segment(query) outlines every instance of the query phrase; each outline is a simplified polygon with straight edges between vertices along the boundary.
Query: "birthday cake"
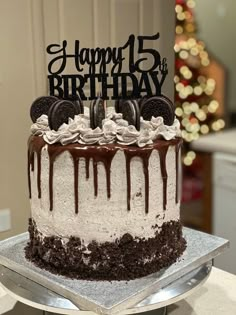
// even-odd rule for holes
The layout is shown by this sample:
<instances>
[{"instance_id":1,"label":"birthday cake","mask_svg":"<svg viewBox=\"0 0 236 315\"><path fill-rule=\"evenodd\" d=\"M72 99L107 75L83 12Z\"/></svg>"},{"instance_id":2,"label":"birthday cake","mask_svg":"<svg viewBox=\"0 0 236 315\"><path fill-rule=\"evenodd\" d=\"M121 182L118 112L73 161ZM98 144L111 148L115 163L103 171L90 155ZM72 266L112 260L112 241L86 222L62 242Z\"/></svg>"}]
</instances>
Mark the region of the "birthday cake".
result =
<instances>
[{"instance_id":1,"label":"birthday cake","mask_svg":"<svg viewBox=\"0 0 236 315\"><path fill-rule=\"evenodd\" d=\"M134 45L135 36L131 35L127 43L120 49L119 58L111 71L112 84L108 84L108 75L105 71L106 64L102 65L102 60L107 60L101 57L100 73L95 74L91 63L89 75L58 75L63 69L52 71L53 61L50 62L49 74L50 95L37 98L31 106L30 114L33 122L28 143L28 177L31 208L31 217L29 221L29 241L25 249L26 257L37 265L54 273L78 279L97 280L128 280L148 275L172 264L181 256L187 246L182 234L182 226L180 222L180 175L181 163L180 150L182 142L179 122L175 117L174 105L171 100L162 93L161 88L168 72L165 58L161 59L159 54L155 49L148 50L154 58L153 65L145 71L140 68L140 64L144 59L130 62L130 73L122 73L123 50ZM138 44L142 46L144 40L155 40L159 38L159 34L152 36L138 36ZM95 78L101 85L100 95L95 96ZM89 77L90 95L85 95L83 88ZM133 89L128 92L127 77L132 79ZM92 100L89 106L85 106L84 101ZM76 52L75 58L81 58L80 52ZM109 97L109 89L113 91L112 97ZM106 105L109 98L112 100L109 106ZM68 88L70 79L71 92ZM104 51L97 49L98 54ZM63 65L66 58L65 50ZM65 40L62 47L66 47Z\"/></svg>"},{"instance_id":2,"label":"birthday cake","mask_svg":"<svg viewBox=\"0 0 236 315\"><path fill-rule=\"evenodd\" d=\"M75 278L92 279L131 279L152 273L175 262L185 249L185 242L182 236L182 228L179 220L180 208L179 186L180 152L181 140L178 120L174 119L172 106L165 97L154 97L146 100L140 108L144 116L146 111L151 114L151 121L138 117L139 107L137 101L127 101L122 104L123 114L110 110L105 118L101 120L105 110L103 99L97 99L91 106L90 115L78 114L80 106L75 106L75 102L57 100L53 97L40 97L32 105L33 119L39 108L50 107L48 116L44 114L39 117L31 127L32 133L28 143L28 174L32 216L29 225L30 240L26 249L26 257L42 267L54 272ZM62 123L66 113L69 109L70 117L68 123ZM123 118L129 118L133 124ZM134 122L137 118L140 126ZM133 111L137 114L132 116Z\"/></svg>"}]
</instances>

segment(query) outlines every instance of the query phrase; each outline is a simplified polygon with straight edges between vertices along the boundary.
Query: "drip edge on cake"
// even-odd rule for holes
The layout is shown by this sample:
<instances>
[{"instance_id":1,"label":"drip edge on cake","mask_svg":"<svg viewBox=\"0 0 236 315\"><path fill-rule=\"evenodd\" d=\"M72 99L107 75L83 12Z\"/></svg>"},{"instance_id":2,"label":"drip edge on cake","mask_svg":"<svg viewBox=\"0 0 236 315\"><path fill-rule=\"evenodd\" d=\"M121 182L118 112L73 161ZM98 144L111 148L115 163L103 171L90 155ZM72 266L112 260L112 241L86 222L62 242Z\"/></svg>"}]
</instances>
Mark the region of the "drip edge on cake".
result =
<instances>
[{"instance_id":1,"label":"drip edge on cake","mask_svg":"<svg viewBox=\"0 0 236 315\"><path fill-rule=\"evenodd\" d=\"M152 144L142 148L134 146L125 146L117 144L109 144L101 146L87 146L87 150L84 150L84 146L79 144L72 144L64 146L59 144L49 145L39 136L30 136L28 143L28 176L29 196L31 199L31 183L30 170L34 172L34 153L36 153L37 159L37 176L38 198L41 198L41 152L43 147L47 144L49 159L49 183L50 211L53 211L53 173L54 163L57 157L63 152L68 151L73 159L74 169L74 185L75 207L75 214L79 212L78 202L79 198L78 193L78 165L80 158L85 158L86 162L86 178L89 178L89 162L91 158L93 163L94 183L94 194L96 197L98 192L97 165L98 162L102 162L104 165L106 173L107 189L107 196L109 199L111 195L110 184L110 170L112 161L117 151L120 150L124 151L126 162L127 199L127 210L130 211L130 191L131 187L130 178L130 163L132 158L136 156L142 159L145 182L145 213L148 213L149 207L149 174L148 170L149 158L153 150L157 150L160 158L160 165L163 184L163 209L166 210L167 196L167 180L168 176L166 168L166 156L169 146L175 146L176 172L176 195L175 193L176 204L179 201L178 190L179 181L178 176L179 171L178 167L179 163L179 152L182 142L182 138L176 138L169 141L161 140L157 140Z\"/></svg>"}]
</instances>

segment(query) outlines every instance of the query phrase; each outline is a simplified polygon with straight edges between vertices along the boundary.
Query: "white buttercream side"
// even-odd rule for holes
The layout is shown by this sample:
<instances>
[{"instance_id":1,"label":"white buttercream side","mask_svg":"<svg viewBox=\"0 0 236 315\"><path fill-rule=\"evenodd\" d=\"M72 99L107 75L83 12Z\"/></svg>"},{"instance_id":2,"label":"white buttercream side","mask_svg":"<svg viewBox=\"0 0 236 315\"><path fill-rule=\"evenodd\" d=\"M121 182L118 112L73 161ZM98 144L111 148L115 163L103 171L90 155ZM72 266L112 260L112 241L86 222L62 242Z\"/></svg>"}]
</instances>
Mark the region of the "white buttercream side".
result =
<instances>
[{"instance_id":1,"label":"white buttercream side","mask_svg":"<svg viewBox=\"0 0 236 315\"><path fill-rule=\"evenodd\" d=\"M175 204L176 182L175 155L175 147L170 145L166 158L166 163L168 176L167 187L167 206L165 212L163 209L163 183L161 175L160 163L158 151L153 150L149 160L149 211L147 215L145 212L145 185L142 160L138 157L134 157L131 161L131 210L127 212L127 198L126 165L124 153L118 150L111 164L111 198L107 199L107 194L105 170L103 163L98 163L98 197L94 196L93 172L92 161L90 161L90 177L86 180L85 167L85 160L81 158L79 164L79 213L75 215L74 182L74 169L72 159L68 151L63 152L56 160L54 164L53 189L53 210L49 211L49 159L47 149L47 145L42 149L41 164L41 183L42 197L38 200L37 179L37 170L31 173L31 184L32 196L31 203L32 217L36 222L38 230L45 236L49 236L54 235L66 239L72 235L82 238L85 244L89 243L93 240L98 242L113 241L128 232L135 237L147 238L154 237L155 230L152 227L157 224L161 229L162 223L172 220L178 220L180 204Z\"/></svg>"}]
</instances>

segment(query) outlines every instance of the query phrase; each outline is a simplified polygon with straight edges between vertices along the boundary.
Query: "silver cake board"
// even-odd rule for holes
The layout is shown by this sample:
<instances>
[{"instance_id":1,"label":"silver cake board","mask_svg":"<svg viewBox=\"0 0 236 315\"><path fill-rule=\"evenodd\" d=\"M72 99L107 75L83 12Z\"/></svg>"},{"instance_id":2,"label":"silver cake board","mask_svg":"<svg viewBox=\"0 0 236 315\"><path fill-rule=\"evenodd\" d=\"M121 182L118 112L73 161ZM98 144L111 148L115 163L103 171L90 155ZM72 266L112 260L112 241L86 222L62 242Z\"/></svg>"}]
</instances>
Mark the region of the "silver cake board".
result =
<instances>
[{"instance_id":1,"label":"silver cake board","mask_svg":"<svg viewBox=\"0 0 236 315\"><path fill-rule=\"evenodd\" d=\"M6 240L0 242L0 263L8 268L13 270L22 275L61 295L70 300L82 310L88 310L100 314L106 314L110 315L131 308L147 297L177 280L222 253L225 248L229 246L229 241L221 238L190 229L184 227L183 231L187 244L187 248L181 258L176 263L161 271L139 279L128 281L97 281L75 280L53 274L37 267L32 263L25 259L24 248L28 241L28 233L21 234Z\"/></svg>"},{"instance_id":2,"label":"silver cake board","mask_svg":"<svg viewBox=\"0 0 236 315\"><path fill-rule=\"evenodd\" d=\"M48 312L60 314L75 315L95 315L95 313L88 311L82 311L74 304L71 301L31 280L1 265L0 266L0 284L6 292L16 300L35 308ZM212 266L212 261L211 261L201 266L180 278L173 283L147 297L136 305L131 308L119 312L119 315L135 314L149 312L149 315L162 315L166 314L166 307L171 304L175 303L185 298L200 288L208 278L211 272ZM150 311L154 311L155 313L150 313Z\"/></svg>"}]
</instances>

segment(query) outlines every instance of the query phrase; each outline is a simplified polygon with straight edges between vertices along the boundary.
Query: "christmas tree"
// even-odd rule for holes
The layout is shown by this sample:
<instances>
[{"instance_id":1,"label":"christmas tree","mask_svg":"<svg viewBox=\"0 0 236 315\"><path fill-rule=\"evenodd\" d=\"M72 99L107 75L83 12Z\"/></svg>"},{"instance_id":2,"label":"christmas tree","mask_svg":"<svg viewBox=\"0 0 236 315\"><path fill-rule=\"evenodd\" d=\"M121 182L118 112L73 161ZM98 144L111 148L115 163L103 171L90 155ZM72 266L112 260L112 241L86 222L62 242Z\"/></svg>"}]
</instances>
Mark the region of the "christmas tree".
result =
<instances>
[{"instance_id":1,"label":"christmas tree","mask_svg":"<svg viewBox=\"0 0 236 315\"><path fill-rule=\"evenodd\" d=\"M197 155L190 148L191 141L196 140L202 135L206 134L212 131L218 131L225 127L225 123L216 113L220 103L215 99L213 95L216 87L216 83L214 79L207 76L204 70L210 65L211 59L207 51L204 43L196 38L196 24L194 18L193 10L195 6L195 0L176 0L176 38L175 49L176 59L175 66L175 88L176 114L181 123L182 129L182 136L184 140L183 157L183 161L186 166L190 166Z\"/></svg>"}]
</instances>

